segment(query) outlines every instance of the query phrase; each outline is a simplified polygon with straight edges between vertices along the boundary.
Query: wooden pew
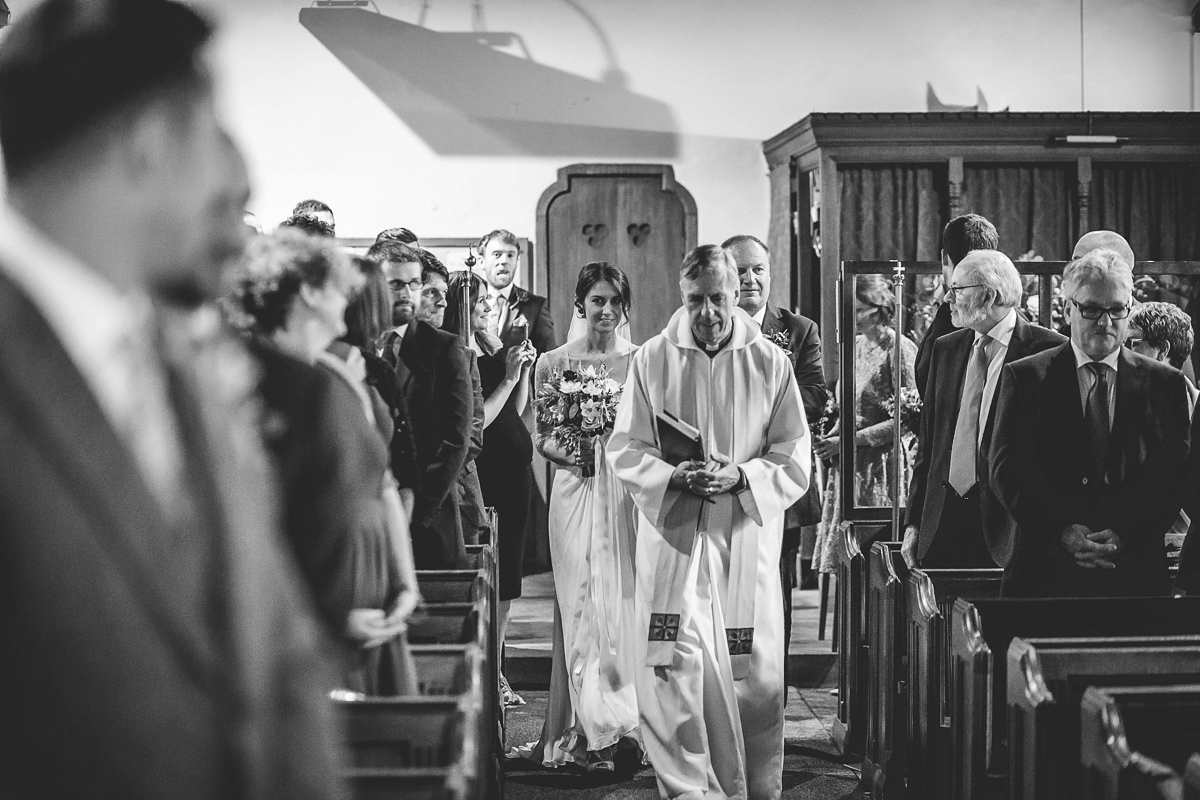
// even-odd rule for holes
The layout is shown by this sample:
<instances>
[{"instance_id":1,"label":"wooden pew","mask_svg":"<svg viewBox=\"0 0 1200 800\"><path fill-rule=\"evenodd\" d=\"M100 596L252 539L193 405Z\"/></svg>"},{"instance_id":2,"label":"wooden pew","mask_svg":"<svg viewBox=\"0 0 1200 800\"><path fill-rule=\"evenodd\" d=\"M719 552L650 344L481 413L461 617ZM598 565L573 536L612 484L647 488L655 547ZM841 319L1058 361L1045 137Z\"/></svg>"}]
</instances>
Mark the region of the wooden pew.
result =
<instances>
[{"instance_id":1,"label":"wooden pew","mask_svg":"<svg viewBox=\"0 0 1200 800\"><path fill-rule=\"evenodd\" d=\"M1118 685L1172 684L1200 679L1200 636L1168 636L1154 637L1037 639L1012 639L1007 655L1008 753L1008 800L1044 800L1081 796L1082 779L1076 754L1080 748L1079 711L1084 691L1092 684Z\"/></svg>"},{"instance_id":2,"label":"wooden pew","mask_svg":"<svg viewBox=\"0 0 1200 800\"><path fill-rule=\"evenodd\" d=\"M397 698L351 696L334 699L336 708L343 717L351 764L345 773L356 799L416 800L478 797L486 789L486 757L480 746L486 731L480 716L486 712L482 705L483 651L474 642L455 653L453 649L413 651L419 665L432 670L431 681L439 687L453 690L448 694ZM459 664L447 663L457 656Z\"/></svg>"},{"instance_id":3,"label":"wooden pew","mask_svg":"<svg viewBox=\"0 0 1200 800\"><path fill-rule=\"evenodd\" d=\"M1084 797L1108 800L1132 800L1160 796L1186 768L1200 741L1200 684L1155 686L1091 687L1084 694L1080 709L1081 763L1083 774ZM1175 780L1177 788L1182 789L1182 780Z\"/></svg>"},{"instance_id":4,"label":"wooden pew","mask_svg":"<svg viewBox=\"0 0 1200 800\"><path fill-rule=\"evenodd\" d=\"M908 718L893 727L893 736L907 733L907 785L909 798L949 800L951 752L950 727L951 674L949 670L949 620L954 602L961 597L969 600L995 598L999 595L1002 569L916 569L909 572L905 596L906 609Z\"/></svg>"},{"instance_id":5,"label":"wooden pew","mask_svg":"<svg viewBox=\"0 0 1200 800\"><path fill-rule=\"evenodd\" d=\"M951 797L969 800L984 797L989 774L1000 784L1007 773L1006 722L1007 661L1005 655L1012 638L1200 635L1200 598L1140 597L1136 598L1052 599L1001 599L968 601L960 597L953 606L950 629L953 678L951 736L954 745L951 774Z\"/></svg>"},{"instance_id":6,"label":"wooden pew","mask_svg":"<svg viewBox=\"0 0 1200 800\"><path fill-rule=\"evenodd\" d=\"M909 571L895 543L875 542L869 551L867 567L867 683L865 741L862 781L876 800L903 795L903 766L906 759L907 732L902 733L896 728L905 724L908 708L907 675L907 638L905 626L904 590Z\"/></svg>"},{"instance_id":7,"label":"wooden pew","mask_svg":"<svg viewBox=\"0 0 1200 800\"><path fill-rule=\"evenodd\" d=\"M860 538L866 543L887 532L887 526L870 526L864 534L863 526L844 522L839 528L842 544L837 580L838 625L838 692L837 715L833 727L833 739L845 756L862 757L865 747L868 642L866 638L867 624L866 580L867 560L859 544ZM887 546L898 548L900 543L894 541Z\"/></svg>"}]
</instances>

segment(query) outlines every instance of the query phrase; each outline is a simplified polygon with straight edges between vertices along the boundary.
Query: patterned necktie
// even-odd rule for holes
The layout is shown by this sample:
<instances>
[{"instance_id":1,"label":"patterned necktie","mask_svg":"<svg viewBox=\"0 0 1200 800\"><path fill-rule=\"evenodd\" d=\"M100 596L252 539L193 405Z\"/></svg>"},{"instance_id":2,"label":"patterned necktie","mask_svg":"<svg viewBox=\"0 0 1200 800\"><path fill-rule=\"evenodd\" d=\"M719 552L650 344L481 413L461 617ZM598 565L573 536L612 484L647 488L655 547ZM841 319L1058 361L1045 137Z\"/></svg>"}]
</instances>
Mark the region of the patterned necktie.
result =
<instances>
[{"instance_id":1,"label":"patterned necktie","mask_svg":"<svg viewBox=\"0 0 1200 800\"><path fill-rule=\"evenodd\" d=\"M1091 448L1093 474L1101 479L1105 476L1110 434L1109 391L1109 367L1103 363L1094 361L1085 365L1094 375L1093 385L1087 397L1085 415Z\"/></svg>"},{"instance_id":2,"label":"patterned necktie","mask_svg":"<svg viewBox=\"0 0 1200 800\"><path fill-rule=\"evenodd\" d=\"M949 484L962 497L977 483L978 440L982 402L990 361L990 345L995 340L984 334L973 348L965 377L952 447L949 474Z\"/></svg>"},{"instance_id":3,"label":"patterned necktie","mask_svg":"<svg viewBox=\"0 0 1200 800\"><path fill-rule=\"evenodd\" d=\"M491 299L491 306L489 310L487 322L487 329L490 334L498 338L500 337L501 327L501 322L507 303L505 297L501 294L497 293Z\"/></svg>"}]
</instances>

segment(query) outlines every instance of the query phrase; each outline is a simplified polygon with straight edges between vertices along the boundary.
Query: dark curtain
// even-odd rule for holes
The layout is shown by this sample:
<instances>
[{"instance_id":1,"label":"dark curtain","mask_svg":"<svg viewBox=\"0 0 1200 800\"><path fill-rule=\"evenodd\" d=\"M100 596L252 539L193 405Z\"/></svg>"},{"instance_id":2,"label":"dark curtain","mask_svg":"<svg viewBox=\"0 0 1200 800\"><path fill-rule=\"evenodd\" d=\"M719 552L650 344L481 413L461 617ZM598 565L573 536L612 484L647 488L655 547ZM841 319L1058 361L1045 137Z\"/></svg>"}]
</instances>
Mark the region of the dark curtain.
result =
<instances>
[{"instance_id":1,"label":"dark curtain","mask_svg":"<svg viewBox=\"0 0 1200 800\"><path fill-rule=\"evenodd\" d=\"M947 169L945 165L898 165L866 164L840 166L838 172L841 203L840 228L840 259L845 260L936 260L940 258L940 238L947 212Z\"/></svg>"},{"instance_id":2,"label":"dark curtain","mask_svg":"<svg viewBox=\"0 0 1200 800\"><path fill-rule=\"evenodd\" d=\"M1175 261L1200 259L1200 163L1096 163L1093 167L1090 229L1114 230L1127 238L1138 260Z\"/></svg>"},{"instance_id":3,"label":"dark curtain","mask_svg":"<svg viewBox=\"0 0 1200 800\"><path fill-rule=\"evenodd\" d=\"M1015 261L1029 255L1052 261L1069 259L1074 244L1076 223L1076 170L1074 164L1016 165L967 164L964 168L961 207L964 213L977 213L994 223L999 236L999 249Z\"/></svg>"}]
</instances>

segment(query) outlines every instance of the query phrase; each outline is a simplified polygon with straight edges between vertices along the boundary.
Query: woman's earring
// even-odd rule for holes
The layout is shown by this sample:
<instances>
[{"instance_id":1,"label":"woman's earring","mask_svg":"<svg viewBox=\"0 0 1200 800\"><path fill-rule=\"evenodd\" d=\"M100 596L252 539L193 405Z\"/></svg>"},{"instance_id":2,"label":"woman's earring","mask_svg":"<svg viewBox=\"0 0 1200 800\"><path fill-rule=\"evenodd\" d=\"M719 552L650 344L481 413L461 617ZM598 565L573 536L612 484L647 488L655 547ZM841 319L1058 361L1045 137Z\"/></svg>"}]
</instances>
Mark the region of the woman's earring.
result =
<instances>
[{"instance_id":1,"label":"woman's earring","mask_svg":"<svg viewBox=\"0 0 1200 800\"><path fill-rule=\"evenodd\" d=\"M575 306L576 313L579 318L584 318L585 314L582 305L576 303Z\"/></svg>"}]
</instances>

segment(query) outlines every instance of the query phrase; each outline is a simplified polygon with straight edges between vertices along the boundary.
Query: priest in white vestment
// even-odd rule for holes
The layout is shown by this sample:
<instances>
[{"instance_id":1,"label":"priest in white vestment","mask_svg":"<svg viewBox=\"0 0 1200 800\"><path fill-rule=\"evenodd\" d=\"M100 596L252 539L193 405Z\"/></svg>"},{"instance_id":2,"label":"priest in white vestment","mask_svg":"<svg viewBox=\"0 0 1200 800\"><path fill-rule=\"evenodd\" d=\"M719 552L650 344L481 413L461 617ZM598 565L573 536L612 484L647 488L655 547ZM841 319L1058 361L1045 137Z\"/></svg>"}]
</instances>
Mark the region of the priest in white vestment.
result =
<instances>
[{"instance_id":1,"label":"priest in white vestment","mask_svg":"<svg viewBox=\"0 0 1200 800\"><path fill-rule=\"evenodd\" d=\"M810 433L788 358L737 305L739 285L735 264L719 246L702 246L689 253L682 264L680 285L684 303L661 334L649 340L634 356L606 453L615 472L631 494L640 512L636 548L636 606L640 664L635 679L643 741L664 798L779 798L782 788L784 700L783 625L778 564L785 510L808 490L810 474ZM666 411L700 430L707 462L685 461L676 466L663 460L655 418Z\"/></svg>"}]
</instances>

